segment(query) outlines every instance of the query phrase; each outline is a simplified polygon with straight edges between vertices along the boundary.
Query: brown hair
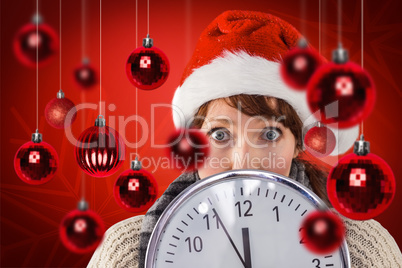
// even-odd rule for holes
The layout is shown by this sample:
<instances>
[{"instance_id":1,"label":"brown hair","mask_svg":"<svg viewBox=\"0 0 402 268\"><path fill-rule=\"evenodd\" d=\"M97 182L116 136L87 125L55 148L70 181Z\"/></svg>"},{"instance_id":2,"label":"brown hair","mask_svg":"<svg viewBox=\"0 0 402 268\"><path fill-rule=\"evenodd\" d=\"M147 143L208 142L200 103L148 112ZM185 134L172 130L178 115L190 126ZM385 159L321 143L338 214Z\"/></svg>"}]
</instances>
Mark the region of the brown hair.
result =
<instances>
[{"instance_id":1,"label":"brown hair","mask_svg":"<svg viewBox=\"0 0 402 268\"><path fill-rule=\"evenodd\" d=\"M314 192L329 205L326 189L326 179L328 171L307 160L303 159L305 154L302 149L303 147L303 136L302 132L303 128L303 123L294 108L284 100L262 95L251 95L241 94L228 97L223 99L229 106L237 109L249 116L263 116L266 118L276 118L276 120L281 119L281 122L285 127L290 129L296 140L296 148L301 152L297 157L298 160L304 164L306 173L309 179ZM197 128L201 128L207 115L208 109L213 100L202 105L198 110L192 123L192 127Z\"/></svg>"}]
</instances>

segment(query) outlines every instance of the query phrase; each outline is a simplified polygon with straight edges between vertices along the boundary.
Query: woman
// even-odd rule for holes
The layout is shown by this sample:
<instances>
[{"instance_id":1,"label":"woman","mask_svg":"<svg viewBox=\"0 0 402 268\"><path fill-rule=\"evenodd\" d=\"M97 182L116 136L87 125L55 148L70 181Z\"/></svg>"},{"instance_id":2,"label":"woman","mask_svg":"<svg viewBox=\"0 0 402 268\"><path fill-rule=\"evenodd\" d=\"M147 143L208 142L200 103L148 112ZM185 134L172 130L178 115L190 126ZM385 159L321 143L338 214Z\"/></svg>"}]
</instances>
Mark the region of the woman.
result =
<instances>
[{"instance_id":1,"label":"woman","mask_svg":"<svg viewBox=\"0 0 402 268\"><path fill-rule=\"evenodd\" d=\"M150 209L144 217L135 217L118 224L110 229L102 246L97 250L89 266L105 265L102 259L117 260L112 266L123 267L139 262L139 267L144 267L145 255L150 236L157 221L168 204L183 190L198 180L226 170L249 168L272 171L296 180L312 190L327 202L325 189L326 181L326 172L301 158L303 150L303 134L315 121L308 109L304 92L297 92L290 89L283 83L279 75L279 63L282 56L295 45L301 36L292 26L276 17L258 12L228 11L217 17L202 34L193 55L184 72L180 86L177 90L173 99L174 111L173 116L176 127L193 127L201 129L209 138L211 151L208 159L193 172L184 173L176 179ZM353 267L398 267L402 261L401 253L392 237L375 221L358 222L344 219ZM345 130L334 130L338 141L333 155L344 153L352 146L358 135L358 127ZM137 236L129 235L137 241L124 243L112 238L122 236L126 229L133 231ZM139 225L142 220L141 232Z\"/></svg>"}]
</instances>

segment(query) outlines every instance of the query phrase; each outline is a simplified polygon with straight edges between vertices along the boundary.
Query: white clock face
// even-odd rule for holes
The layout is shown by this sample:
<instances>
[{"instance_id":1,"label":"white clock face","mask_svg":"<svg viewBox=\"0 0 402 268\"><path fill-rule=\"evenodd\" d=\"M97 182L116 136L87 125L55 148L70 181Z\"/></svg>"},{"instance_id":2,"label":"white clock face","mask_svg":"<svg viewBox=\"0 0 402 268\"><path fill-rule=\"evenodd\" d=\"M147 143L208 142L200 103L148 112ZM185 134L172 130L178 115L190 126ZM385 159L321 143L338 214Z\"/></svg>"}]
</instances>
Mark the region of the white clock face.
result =
<instances>
[{"instance_id":1,"label":"white clock face","mask_svg":"<svg viewBox=\"0 0 402 268\"><path fill-rule=\"evenodd\" d=\"M179 267L206 268L238 267L243 268L270 267L350 267L350 262L345 242L341 249L325 255L316 255L307 250L303 244L304 240L299 234L302 221L309 213L326 206L317 196L297 183L287 178L268 172L244 170L221 173L198 182L188 189L173 201L161 217L152 235L148 249L145 268Z\"/></svg>"}]
</instances>

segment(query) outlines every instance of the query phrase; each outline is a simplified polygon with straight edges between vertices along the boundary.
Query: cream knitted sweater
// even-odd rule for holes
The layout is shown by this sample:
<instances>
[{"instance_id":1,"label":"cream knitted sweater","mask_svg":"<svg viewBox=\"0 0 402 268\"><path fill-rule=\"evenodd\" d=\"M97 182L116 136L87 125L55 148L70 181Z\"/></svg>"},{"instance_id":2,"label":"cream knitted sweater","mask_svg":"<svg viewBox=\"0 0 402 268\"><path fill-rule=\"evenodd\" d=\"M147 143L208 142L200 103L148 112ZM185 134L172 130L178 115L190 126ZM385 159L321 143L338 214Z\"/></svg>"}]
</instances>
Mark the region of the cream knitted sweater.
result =
<instances>
[{"instance_id":1,"label":"cream knitted sweater","mask_svg":"<svg viewBox=\"0 0 402 268\"><path fill-rule=\"evenodd\" d=\"M362 221L355 221L342 217L346 228L346 239L349 249L353 268L377 267L382 268L393 268L402 267L402 255L400 250L395 241L386 229L381 226L381 224L374 220ZM109 228L106 233L103 241L93 255L87 267L92 268L136 268L138 265L138 257L139 237L143 215L139 215L119 222Z\"/></svg>"}]
</instances>

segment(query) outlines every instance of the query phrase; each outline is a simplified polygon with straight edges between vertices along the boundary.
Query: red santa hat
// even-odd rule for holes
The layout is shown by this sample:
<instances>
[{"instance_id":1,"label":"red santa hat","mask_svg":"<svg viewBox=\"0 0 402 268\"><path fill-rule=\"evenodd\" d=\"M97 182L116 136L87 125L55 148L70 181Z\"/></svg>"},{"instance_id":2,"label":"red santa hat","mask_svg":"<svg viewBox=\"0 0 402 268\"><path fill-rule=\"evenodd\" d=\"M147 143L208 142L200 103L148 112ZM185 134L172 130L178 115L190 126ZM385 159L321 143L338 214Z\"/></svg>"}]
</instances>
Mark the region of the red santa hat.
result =
<instances>
[{"instance_id":1,"label":"red santa hat","mask_svg":"<svg viewBox=\"0 0 402 268\"><path fill-rule=\"evenodd\" d=\"M293 90L284 83L280 75L280 63L283 55L296 45L301 36L299 32L288 23L270 14L248 11L226 11L217 17L203 32L200 37L193 55L184 71L180 84L175 93L172 101L173 107L173 120L176 128L189 127L195 114L201 105L212 100L242 94L271 96L284 100L292 106L298 114L304 125L305 131L314 126L315 119L308 107L306 96L306 92ZM331 155L341 154L347 151L358 137L358 127L347 129L331 128L337 139L336 147Z\"/></svg>"}]
</instances>

